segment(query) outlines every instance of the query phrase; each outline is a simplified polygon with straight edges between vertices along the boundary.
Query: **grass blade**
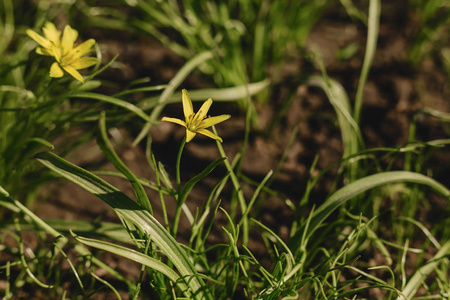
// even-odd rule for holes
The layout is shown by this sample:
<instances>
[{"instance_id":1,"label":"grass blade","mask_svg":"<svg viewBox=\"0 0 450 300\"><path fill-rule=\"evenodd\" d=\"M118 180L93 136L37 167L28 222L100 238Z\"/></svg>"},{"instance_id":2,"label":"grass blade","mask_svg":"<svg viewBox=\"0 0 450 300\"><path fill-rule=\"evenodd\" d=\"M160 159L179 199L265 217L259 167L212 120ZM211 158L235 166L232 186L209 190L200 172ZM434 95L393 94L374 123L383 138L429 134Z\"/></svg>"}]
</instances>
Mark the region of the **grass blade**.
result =
<instances>
[{"instance_id":1,"label":"grass blade","mask_svg":"<svg viewBox=\"0 0 450 300\"><path fill-rule=\"evenodd\" d=\"M179 203L180 204L184 203L189 193L195 185L198 182L205 177L210 173L221 163L226 159L226 157L222 157L213 162L207 167L199 174L190 179L185 185L182 190L180 194Z\"/></svg>"},{"instance_id":2,"label":"grass blade","mask_svg":"<svg viewBox=\"0 0 450 300\"><path fill-rule=\"evenodd\" d=\"M87 92L82 92L84 93L79 93L71 94L70 97L73 98L92 99L97 100L115 105L121 107L122 107L134 113L143 119L148 122L150 121L150 117L140 108L126 101L116 98L113 97L100 94Z\"/></svg>"},{"instance_id":3,"label":"grass blade","mask_svg":"<svg viewBox=\"0 0 450 300\"><path fill-rule=\"evenodd\" d=\"M316 86L324 90L330 102L333 106L336 112L344 146L344 151L343 158L355 154L358 150L358 143L363 144L363 140L359 126L353 118L349 100L347 95L341 84L336 81L331 79L326 75L323 63L319 62L322 68L323 77L313 76L309 79L308 83L311 85Z\"/></svg>"},{"instance_id":4,"label":"grass blade","mask_svg":"<svg viewBox=\"0 0 450 300\"><path fill-rule=\"evenodd\" d=\"M72 182L77 184L88 191L101 199L113 208L119 216L128 222L133 224L152 239L152 240L170 260L178 270L181 276L186 282L193 294L194 299L212 299L211 295L202 279L198 276L197 272L184 251L177 242L161 224L147 211L143 209L139 205L126 195L110 184L91 173L79 167L72 164L52 153L48 152L38 153L36 157L42 164Z\"/></svg>"},{"instance_id":5,"label":"grass blade","mask_svg":"<svg viewBox=\"0 0 450 300\"><path fill-rule=\"evenodd\" d=\"M253 83L247 85L242 85L234 87L216 89L212 88L195 90L189 90L189 96L193 102L198 101L205 101L205 99L211 98L215 101L221 102L236 101L244 98L248 96L252 96L260 92L269 86L270 82L269 80L265 80ZM139 103L139 107L145 110L152 108L157 105L158 100L160 96L155 96L144 99ZM181 103L181 92L174 92L167 100L167 104L176 103Z\"/></svg>"},{"instance_id":6,"label":"grass blade","mask_svg":"<svg viewBox=\"0 0 450 300\"><path fill-rule=\"evenodd\" d=\"M178 285L182 291L186 291L187 287L178 274L168 266L160 261L156 259L139 252L132 249L121 246L104 241L81 237L71 232L75 239L81 243L85 245L89 246L109 252L129 259L151 268L163 274Z\"/></svg>"},{"instance_id":7,"label":"grass blade","mask_svg":"<svg viewBox=\"0 0 450 300\"><path fill-rule=\"evenodd\" d=\"M362 104L363 99L363 89L367 79L374 56L377 44L378 33L379 29L379 24L381 5L381 0L371 0L369 5L368 28L368 35L366 45L366 50L362 68L355 98L354 114L354 118L357 123L359 123Z\"/></svg>"},{"instance_id":8,"label":"grass blade","mask_svg":"<svg viewBox=\"0 0 450 300\"><path fill-rule=\"evenodd\" d=\"M142 185L139 180L123 162L118 156L115 151L108 138L106 130L105 117L105 113L102 113L99 121L100 135L97 140L98 144L109 160L121 173L125 175L132 185L137 199L140 206L144 208L152 214L153 214L151 204L145 191Z\"/></svg>"},{"instance_id":9,"label":"grass blade","mask_svg":"<svg viewBox=\"0 0 450 300\"><path fill-rule=\"evenodd\" d=\"M450 255L450 241L447 241L439 250L433 258L428 261L428 263L423 266L416 271L410 279L403 290L401 295L396 300L404 300L411 299L415 294L426 278L438 265L445 257ZM448 261L446 263L448 266Z\"/></svg>"},{"instance_id":10,"label":"grass blade","mask_svg":"<svg viewBox=\"0 0 450 300\"><path fill-rule=\"evenodd\" d=\"M402 183L400 182L427 185L438 193L442 195L448 200L450 200L450 190L446 187L433 179L422 174L404 171L393 171L391 172L385 172L372 175L359 179L345 186L337 191L326 200L314 213L306 233L306 238L309 238L315 231L332 212L340 206L357 195L369 190L385 184ZM294 253L299 246L301 238L305 229L297 231L297 232L289 243L290 247Z\"/></svg>"}]
</instances>

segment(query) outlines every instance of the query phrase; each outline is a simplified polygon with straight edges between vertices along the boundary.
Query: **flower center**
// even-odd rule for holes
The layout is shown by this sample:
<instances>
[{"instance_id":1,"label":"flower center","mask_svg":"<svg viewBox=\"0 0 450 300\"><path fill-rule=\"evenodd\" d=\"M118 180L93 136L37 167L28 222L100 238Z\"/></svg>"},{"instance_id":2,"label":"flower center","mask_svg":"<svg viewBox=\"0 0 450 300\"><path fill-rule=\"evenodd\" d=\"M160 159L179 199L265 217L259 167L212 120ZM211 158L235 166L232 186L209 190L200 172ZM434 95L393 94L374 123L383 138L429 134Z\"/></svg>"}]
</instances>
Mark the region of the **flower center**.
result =
<instances>
[{"instance_id":1,"label":"flower center","mask_svg":"<svg viewBox=\"0 0 450 300\"><path fill-rule=\"evenodd\" d=\"M205 117L200 118L200 111L196 114L194 114L194 113L189 116L187 122L187 129L191 131L192 132L196 132L199 128L204 118Z\"/></svg>"}]
</instances>

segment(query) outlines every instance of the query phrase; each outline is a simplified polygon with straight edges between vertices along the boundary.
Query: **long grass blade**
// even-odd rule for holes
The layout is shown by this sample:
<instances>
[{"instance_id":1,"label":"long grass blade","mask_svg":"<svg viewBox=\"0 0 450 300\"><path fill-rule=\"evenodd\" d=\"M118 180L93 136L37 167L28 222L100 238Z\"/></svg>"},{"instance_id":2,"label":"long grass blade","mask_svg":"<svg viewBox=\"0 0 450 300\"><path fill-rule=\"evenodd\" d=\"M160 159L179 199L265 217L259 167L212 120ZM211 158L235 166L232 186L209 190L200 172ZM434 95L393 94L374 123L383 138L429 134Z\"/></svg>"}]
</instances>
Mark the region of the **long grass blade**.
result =
<instances>
[{"instance_id":1,"label":"long grass blade","mask_svg":"<svg viewBox=\"0 0 450 300\"><path fill-rule=\"evenodd\" d=\"M412 299L412 298L428 276L444 259L450 255L450 241L447 241L439 250L433 258L431 259L424 265L415 272L406 285L402 291L402 294L396 300L403 300ZM444 263L446 263L448 271L448 260Z\"/></svg>"},{"instance_id":2,"label":"long grass blade","mask_svg":"<svg viewBox=\"0 0 450 300\"><path fill-rule=\"evenodd\" d=\"M84 93L79 93L71 94L70 97L73 98L92 99L97 100L115 105L121 107L122 107L134 113L143 119L148 122L150 121L150 117L140 108L126 101L116 98L113 97L100 94L87 92L82 92Z\"/></svg>"},{"instance_id":3,"label":"long grass blade","mask_svg":"<svg viewBox=\"0 0 450 300\"><path fill-rule=\"evenodd\" d=\"M97 140L100 147L107 157L109 161L113 163L116 168L125 175L132 185L137 199L140 206L141 206L147 210L152 214L152 209L151 204L145 191L142 185L136 176L131 171L123 162L118 156L108 138L106 130L105 118L105 114L102 112L99 123L100 134Z\"/></svg>"},{"instance_id":4,"label":"long grass blade","mask_svg":"<svg viewBox=\"0 0 450 300\"><path fill-rule=\"evenodd\" d=\"M348 97L341 84L336 81L328 78L323 68L323 77L313 76L309 79L308 84L322 88L325 92L336 112L344 146L344 157L355 154L358 150L358 143L363 144L363 140L359 126L352 116L352 111Z\"/></svg>"},{"instance_id":5,"label":"long grass blade","mask_svg":"<svg viewBox=\"0 0 450 300\"><path fill-rule=\"evenodd\" d=\"M189 193L195 185L199 181L204 178L210 173L221 163L227 158L223 157L222 157L213 162L207 167L199 174L190 179L185 185L182 190L180 194L179 202L180 204L184 203Z\"/></svg>"},{"instance_id":6,"label":"long grass blade","mask_svg":"<svg viewBox=\"0 0 450 300\"><path fill-rule=\"evenodd\" d=\"M212 88L195 90L189 90L189 96L193 102L198 101L204 101L209 98L211 98L215 101L223 102L236 101L244 98L248 96L252 96L262 91L269 86L270 82L269 80L264 80L257 82L248 84L234 87L216 89ZM138 105L141 109L146 110L152 108L157 105L159 96L154 96L141 100ZM167 104L177 103L181 103L181 92L176 92L167 99Z\"/></svg>"},{"instance_id":7,"label":"long grass blade","mask_svg":"<svg viewBox=\"0 0 450 300\"><path fill-rule=\"evenodd\" d=\"M85 245L106 251L121 256L139 263L151 268L163 274L178 285L178 286L182 291L186 291L187 287L178 274L171 268L162 262L156 259L132 249L114 244L104 241L87 238L76 235L72 231L72 234L76 240Z\"/></svg>"},{"instance_id":8,"label":"long grass blade","mask_svg":"<svg viewBox=\"0 0 450 300\"><path fill-rule=\"evenodd\" d=\"M35 157L45 166L72 182L77 184L88 191L101 199L113 208L119 216L129 223L133 224L152 239L152 240L170 260L176 268L189 287L194 299L212 299L211 295L202 279L198 276L197 272L185 252L176 241L169 233L148 211L143 209L139 205L126 195L110 184L91 173L79 167L72 164L58 156L49 152L42 152Z\"/></svg>"},{"instance_id":9,"label":"long grass blade","mask_svg":"<svg viewBox=\"0 0 450 300\"><path fill-rule=\"evenodd\" d=\"M368 35L366 45L366 50L362 68L355 98L354 113L354 118L357 123L359 123L361 110L362 106L363 96L363 89L367 80L370 69L374 56L377 44L378 35L381 4L381 0L371 0L369 5L368 26Z\"/></svg>"},{"instance_id":10,"label":"long grass blade","mask_svg":"<svg viewBox=\"0 0 450 300\"><path fill-rule=\"evenodd\" d=\"M372 175L359 179L345 186L337 191L326 200L314 213L306 233L306 238L309 238L332 212L340 206L357 195L385 184L404 183L414 183L428 186L435 191L443 196L448 200L450 200L450 190L446 187L433 179L422 174L404 171L393 171L391 172L385 172ZM305 229L302 229L297 232L289 243L290 247L294 253L300 245L300 241Z\"/></svg>"}]
</instances>

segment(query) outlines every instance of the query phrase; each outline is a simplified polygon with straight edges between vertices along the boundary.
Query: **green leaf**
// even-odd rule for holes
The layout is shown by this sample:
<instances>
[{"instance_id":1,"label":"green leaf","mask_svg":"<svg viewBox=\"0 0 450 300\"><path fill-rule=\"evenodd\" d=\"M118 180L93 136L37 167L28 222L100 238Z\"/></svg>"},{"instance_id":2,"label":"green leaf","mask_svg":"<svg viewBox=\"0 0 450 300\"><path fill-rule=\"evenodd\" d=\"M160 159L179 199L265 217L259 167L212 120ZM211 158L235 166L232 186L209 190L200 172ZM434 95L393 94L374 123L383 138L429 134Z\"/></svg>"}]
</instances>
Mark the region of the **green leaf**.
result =
<instances>
[{"instance_id":1,"label":"green leaf","mask_svg":"<svg viewBox=\"0 0 450 300\"><path fill-rule=\"evenodd\" d=\"M110 184L91 173L79 167L72 164L58 156L49 152L42 152L35 157L44 165L70 181L77 184L88 191L101 199L115 210L119 217L123 218L127 222L133 224L145 234L149 236L153 241L176 267L181 276L186 282L192 294L187 297L191 296L195 299L213 299L205 284L198 274L185 252L176 241L169 233L147 210L143 209L129 197Z\"/></svg>"},{"instance_id":2,"label":"green leaf","mask_svg":"<svg viewBox=\"0 0 450 300\"><path fill-rule=\"evenodd\" d=\"M100 147L107 157L121 173L125 175L132 185L137 199L140 206L141 206L148 210L152 214L152 209L151 204L145 191L142 185L139 180L123 162L118 156L115 151L108 138L106 130L105 117L104 111L101 115L99 122L100 135L97 140Z\"/></svg>"},{"instance_id":3,"label":"green leaf","mask_svg":"<svg viewBox=\"0 0 450 300\"><path fill-rule=\"evenodd\" d=\"M26 142L31 143L36 143L46 147L52 150L54 149L54 148L53 144L52 144L46 140L41 138L35 137L36 138L31 138L26 140Z\"/></svg>"},{"instance_id":4,"label":"green leaf","mask_svg":"<svg viewBox=\"0 0 450 300\"><path fill-rule=\"evenodd\" d=\"M143 110L136 106L126 101L121 100L116 98L96 93L82 92L83 93L79 93L71 94L70 97L72 98L93 99L105 102L110 103L117 106L122 107L134 113L143 119L148 122L150 121L150 118Z\"/></svg>"},{"instance_id":5,"label":"green leaf","mask_svg":"<svg viewBox=\"0 0 450 300\"><path fill-rule=\"evenodd\" d=\"M323 89L336 112L344 146L344 151L343 156L344 158L357 153L359 144L364 144L363 139L358 125L352 116L352 111L348 97L342 85L336 81L328 78L323 63L316 57L316 61L321 67L323 77L315 76L311 76L307 83L313 86L316 86Z\"/></svg>"},{"instance_id":6,"label":"green leaf","mask_svg":"<svg viewBox=\"0 0 450 300\"><path fill-rule=\"evenodd\" d=\"M128 244L135 245L129 234L122 224L106 222L95 222L75 220L57 219L46 219L41 221L54 230L60 232L69 232L69 230L73 230L79 233L87 234L91 237L106 238ZM22 231L35 231L42 227L40 224L30 223L23 220L18 224L20 224ZM12 221L2 221L2 225L9 227L13 226ZM21 211L16 206L14 212ZM0 205L2 205L3 201L0 201ZM6 207L9 209L13 204L11 203L10 207Z\"/></svg>"},{"instance_id":7,"label":"green leaf","mask_svg":"<svg viewBox=\"0 0 450 300\"><path fill-rule=\"evenodd\" d=\"M439 264L442 260L447 265L446 269L448 270L448 260L444 259L450 255L450 241L447 241L438 251L434 257L432 258L425 264L417 270L409 280L405 287L402 291L402 294L396 300L401 300L412 299L425 280L430 274Z\"/></svg>"},{"instance_id":8,"label":"green leaf","mask_svg":"<svg viewBox=\"0 0 450 300\"><path fill-rule=\"evenodd\" d=\"M330 196L314 213L307 229L303 228L296 233L289 243L290 247L294 253L300 245L300 242L305 229L306 231L306 238L309 238L332 212L347 201L360 194L374 188L387 184L402 183L415 183L428 186L443 196L450 201L450 190L443 185L431 178L418 173L403 171L393 171L391 172L385 172L372 175L359 179L343 187Z\"/></svg>"},{"instance_id":9,"label":"green leaf","mask_svg":"<svg viewBox=\"0 0 450 300\"><path fill-rule=\"evenodd\" d=\"M121 246L104 241L97 240L78 236L71 231L76 240L83 244L115 254L129 259L144 265L153 269L163 274L178 285L178 286L183 292L187 292L187 287L179 275L171 268L165 264L158 260L149 256L134 250Z\"/></svg>"},{"instance_id":10,"label":"green leaf","mask_svg":"<svg viewBox=\"0 0 450 300\"><path fill-rule=\"evenodd\" d=\"M180 206L185 201L189 193L198 181L199 181L205 177L211 172L213 171L215 167L216 167L226 159L227 158L223 157L213 162L207 167L199 174L189 180L185 185L180 193L179 204Z\"/></svg>"},{"instance_id":11,"label":"green leaf","mask_svg":"<svg viewBox=\"0 0 450 300\"><path fill-rule=\"evenodd\" d=\"M374 56L376 49L378 36L380 15L381 7L381 0L370 0L369 8L368 21L368 31L366 45L366 49L362 68L355 97L354 116L355 121L359 124L363 98L363 90L367 80L370 69Z\"/></svg>"},{"instance_id":12,"label":"green leaf","mask_svg":"<svg viewBox=\"0 0 450 300\"><path fill-rule=\"evenodd\" d=\"M266 79L266 80L239 86L227 88L209 89L189 90L189 96L193 102L198 101L205 101L205 99L212 98L216 102L227 102L236 101L244 98L248 96L252 96L260 92L269 86L270 81ZM141 100L139 107L145 110L152 108L156 106L159 98L159 96L154 96L156 97L151 97ZM173 93L168 99L167 102L168 104L177 103L181 103L181 91Z\"/></svg>"},{"instance_id":13,"label":"green leaf","mask_svg":"<svg viewBox=\"0 0 450 300\"><path fill-rule=\"evenodd\" d=\"M168 174L166 170L165 169L164 165L160 162L158 162L158 169L161 176L162 181L167 189L169 189L170 192L173 192L174 190L173 186L171 182Z\"/></svg>"}]
</instances>

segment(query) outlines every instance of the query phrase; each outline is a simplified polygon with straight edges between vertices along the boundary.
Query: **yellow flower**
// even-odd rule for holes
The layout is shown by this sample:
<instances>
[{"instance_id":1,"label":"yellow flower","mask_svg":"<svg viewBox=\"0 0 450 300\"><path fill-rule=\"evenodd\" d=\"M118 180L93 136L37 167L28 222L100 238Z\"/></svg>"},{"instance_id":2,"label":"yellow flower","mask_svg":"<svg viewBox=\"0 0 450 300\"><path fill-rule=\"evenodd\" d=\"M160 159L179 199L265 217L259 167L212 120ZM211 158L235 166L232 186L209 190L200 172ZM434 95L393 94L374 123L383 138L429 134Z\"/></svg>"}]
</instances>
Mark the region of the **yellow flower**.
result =
<instances>
[{"instance_id":1,"label":"yellow flower","mask_svg":"<svg viewBox=\"0 0 450 300\"><path fill-rule=\"evenodd\" d=\"M36 48L36 53L43 55L52 56L57 60L52 65L50 69L50 76L58 78L63 76L64 72L65 71L81 82L85 80L77 70L87 68L98 63L98 59L93 57L81 57L90 52L91 47L95 44L95 39L90 39L77 46L74 49L74 44L78 37L78 32L67 25L65 27L62 36L60 31L51 22L47 22L43 28L44 37L38 34L34 31L30 29L26 30L27 35L37 42L41 46Z\"/></svg>"},{"instance_id":2,"label":"yellow flower","mask_svg":"<svg viewBox=\"0 0 450 300\"><path fill-rule=\"evenodd\" d=\"M197 133L199 133L221 142L223 142L221 138L212 132L206 129L211 126L215 125L228 119L232 116L228 115L223 115L212 117L207 118L206 116L210 107L213 102L211 98L204 102L199 111L196 113L193 112L193 107L192 102L188 93L184 88L182 91L182 99L183 109L185 117L185 121L175 118L163 117L161 121L166 121L175 123L185 127L186 129L186 142L191 141Z\"/></svg>"}]
</instances>

